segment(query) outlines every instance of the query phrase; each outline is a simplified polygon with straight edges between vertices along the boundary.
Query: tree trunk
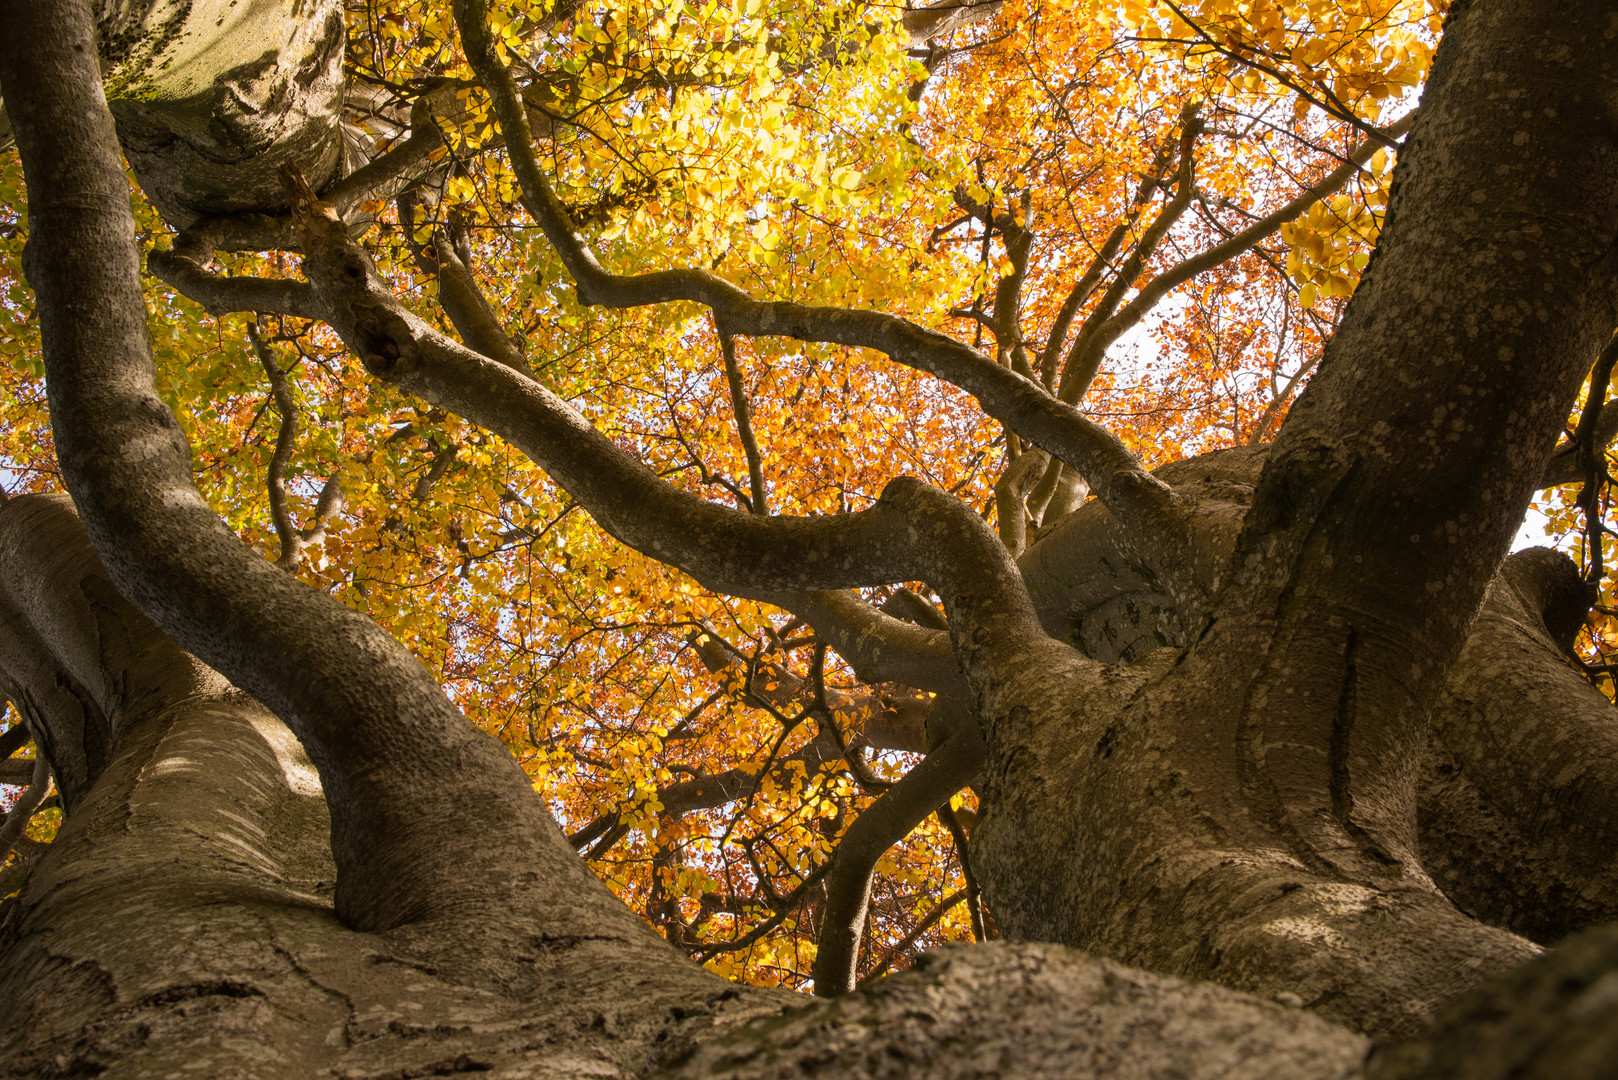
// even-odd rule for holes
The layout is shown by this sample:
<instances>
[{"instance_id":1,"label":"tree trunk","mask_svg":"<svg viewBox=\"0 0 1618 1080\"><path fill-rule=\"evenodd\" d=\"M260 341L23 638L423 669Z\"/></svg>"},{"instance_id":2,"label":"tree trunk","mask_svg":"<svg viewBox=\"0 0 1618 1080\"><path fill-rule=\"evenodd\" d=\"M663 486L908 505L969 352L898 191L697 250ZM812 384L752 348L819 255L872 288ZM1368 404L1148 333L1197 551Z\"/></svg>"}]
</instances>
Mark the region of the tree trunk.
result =
<instances>
[{"instance_id":1,"label":"tree trunk","mask_svg":"<svg viewBox=\"0 0 1618 1080\"><path fill-rule=\"evenodd\" d=\"M125 181L86 12L73 3L17 0L1 69L29 182L29 278L36 290L60 461L85 531L59 498L16 499L0 510L0 669L60 782L69 820L0 923L0 1055L10 1075L420 1076L476 1072L546 1076L1029 1075L1348 1077L1360 1071L1368 1041L1414 1035L1462 992L1537 956L1535 943L1456 908L1550 939L1607 909L1612 843L1588 812L1613 796L1606 766L1567 752L1566 725L1606 740L1610 712L1574 695L1554 655L1574 603L1555 564L1533 555L1495 572L1591 358L1617 322L1618 83L1605 6L1457 2L1401 168L1382 245L1317 376L1270 449L1185 464L1179 495L1134 468L1088 477L1101 496L1012 561L974 514L911 481L838 523L738 520L665 494L651 511L633 495L650 476L520 372L448 344L384 293L335 212L300 194L310 301L378 375L459 410L545 463L610 530L697 574L770 595L935 575L988 749L987 789L973 857L1009 944L941 952L912 971L829 1003L727 984L691 964L626 911L582 866L503 749L468 726L421 667L374 625L245 551L196 494L185 440L155 392ZM1460 1002L1427 1039L1385 1054L1372 1066L1390 1077L1518 1061L1570 1031L1564 1075L1593 1075L1618 1041L1609 933L1596 932ZM271 160L327 159L319 92L286 140L212 97L152 85L151 99L116 108L125 145L171 221L266 205L251 180ZM296 48L221 69L209 85L238 96L292 71L331 71L319 26ZM1106 516L1145 491L1184 545L1130 534ZM1419 765L1434 731L1444 747L1429 831L1417 835ZM1536 921L1481 897L1490 872L1540 910ZM1535 895L1508 857L1538 844L1548 886ZM1014 384L1017 400L1057 430L1066 415ZM771 322L777 309L728 296L733 311ZM1560 717L1533 716L1547 694L1567 705ZM1470 872L1463 852L1507 853ZM623 282L594 267L601 297ZM872 320L843 312L838 333Z\"/></svg>"},{"instance_id":2,"label":"tree trunk","mask_svg":"<svg viewBox=\"0 0 1618 1080\"><path fill-rule=\"evenodd\" d=\"M294 165L320 187L336 176L342 160L343 49L345 38L342 5L335 0L167 0L156 3L106 0L96 28L100 60L119 138L148 199L169 224L181 229L204 217L245 212L284 210L286 202L279 169Z\"/></svg>"},{"instance_id":3,"label":"tree trunk","mask_svg":"<svg viewBox=\"0 0 1618 1080\"><path fill-rule=\"evenodd\" d=\"M993 911L1011 936L1068 942L1159 970L1204 977L1261 993L1296 993L1320 1013L1379 1036L1413 1035L1459 988L1532 958L1534 945L1457 912L1422 867L1416 831L1416 767L1426 746L1427 720L1588 367L1616 324L1613 242L1618 205L1612 118L1615 57L1582 29L1611 15L1597 4L1577 20L1532 5L1472 3L1454 7L1396 182L1383 241L1321 366L1272 448L1208 618L1189 626L1190 649L1118 714L1097 708L1086 687L1062 709L990 717L990 800L978 847Z\"/></svg>"},{"instance_id":4,"label":"tree trunk","mask_svg":"<svg viewBox=\"0 0 1618 1080\"><path fill-rule=\"evenodd\" d=\"M291 732L267 710L175 646L113 592L65 498L27 496L0 507L0 578L14 635L0 660L9 678L77 686L95 715L107 718L108 758L77 787L73 813L0 925L0 1056L8 1076L165 1076L184 1071L217 1077L408 1076L490 1071L507 1076L634 1076L684 1060L677 1075L782 1075L793 1061L838 1062L839 1075L874 1075L897 1056L913 1062L912 1076L960 1076L955 1049L936 1030L971 1032L973 1074L1069 1075L1072 1061L1123 1061L1146 1076L1174 1066L1190 1074L1325 1079L1351 1075L1365 1051L1362 1040L1298 1010L1123 968L1051 946L960 950L836 1006L724 983L644 934L627 942L613 928L623 907L598 889L578 901L596 910L601 933L561 936L522 931L522 912L506 913L516 932L475 912L377 934L352 930L336 919L328 812L318 776ZM81 711L28 708L29 724L58 757L84 730ZM1088 1026L1063 1024L1079 1010L1095 1010ZM744 1020L783 1013L763 1026L738 1031ZM47 658L59 675L42 678L36 665Z\"/></svg>"}]
</instances>

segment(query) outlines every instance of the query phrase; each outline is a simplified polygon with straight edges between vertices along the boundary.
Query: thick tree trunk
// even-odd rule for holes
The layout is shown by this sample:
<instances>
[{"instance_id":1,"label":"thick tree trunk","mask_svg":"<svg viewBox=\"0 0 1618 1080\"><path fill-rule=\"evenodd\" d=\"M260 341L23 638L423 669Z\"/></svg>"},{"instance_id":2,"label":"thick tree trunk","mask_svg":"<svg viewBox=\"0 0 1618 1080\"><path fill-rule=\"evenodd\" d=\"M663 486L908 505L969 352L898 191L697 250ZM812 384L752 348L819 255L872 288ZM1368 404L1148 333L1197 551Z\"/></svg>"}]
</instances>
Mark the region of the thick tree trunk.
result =
<instances>
[{"instance_id":1,"label":"thick tree trunk","mask_svg":"<svg viewBox=\"0 0 1618 1080\"><path fill-rule=\"evenodd\" d=\"M673 1047L780 1005L780 994L738 990L696 968L640 927L623 934L624 909L593 882L573 903L593 914L594 932L546 933L519 909L492 918L472 907L382 934L351 930L336 918L329 816L319 777L290 731L263 707L178 648L115 594L65 498L24 496L0 507L0 571L13 631L29 648L7 648L0 664L26 690L59 682L79 689L92 715L109 718L106 761L79 789L74 810L0 925L0 1055L9 1076L84 1075L115 1067L124 1075L157 1076L196 1070L207 1076L375 1075L476 1069L480 1063L521 1060L545 1045L554 1075L642 1074ZM57 761L84 735L80 710L27 709L28 722ZM40 677L43 657L55 666L55 677Z\"/></svg>"},{"instance_id":2,"label":"thick tree trunk","mask_svg":"<svg viewBox=\"0 0 1618 1080\"><path fill-rule=\"evenodd\" d=\"M980 830L979 859L999 924L1014 936L1069 942L1156 969L1212 978L1261 993L1294 993L1322 1013L1376 1035L1412 1034L1459 988L1532 957L1533 945L1457 912L1423 870L1416 834L1416 768L1427 741L1427 719L1589 364L1617 323L1614 238L1618 225L1615 56L1602 38L1585 31L1611 17L1600 3L1575 16L1546 6L1476 3L1455 5L1398 174L1382 243L1317 374L1271 450L1233 560L1206 622L1190 624L1188 653L1119 715L1107 716L1078 694L1065 711L999 717L990 733L990 810Z\"/></svg>"},{"instance_id":3,"label":"thick tree trunk","mask_svg":"<svg viewBox=\"0 0 1618 1080\"><path fill-rule=\"evenodd\" d=\"M383 292L339 221L309 197L297 200L313 284L299 292L380 375L486 423L552 469L616 534L739 591L838 587L936 574L988 745L988 786L975 854L1003 930L1031 942L952 952L830 1005L722 983L652 936L584 870L503 750L468 727L420 668L376 627L244 551L191 486L187 447L154 391L126 192L84 11L71 3L13 0L14 36L1 63L30 185L30 250L62 469L110 580L58 500L20 499L0 510L1 668L62 783L69 821L0 925L0 1047L10 1075L351 1075L735 1075L1032 1075L1353 1076L1372 1034L1414 1033L1461 990L1537 954L1533 943L1458 912L1428 875L1417 840L1417 764L1444 681L1522 643L1495 615L1555 629L1552 574L1512 576L1461 655L1470 625L1589 359L1615 323L1615 78L1603 7L1458 2L1395 191L1385 243L1320 371L1263 467L1251 452L1189 467L1184 497L1079 439L1045 449L1120 468L1093 478L1104 502L1195 537L1169 567L1164 539L1113 532L1089 549L1054 542L1109 523L1093 508L1035 542L1018 573L974 514L914 483L895 483L877 506L838 524L762 521L683 502L514 368L448 346ZM1602 771L1516 760L1496 775L1477 747L1560 746L1520 717L1551 678L1543 648L1521 678L1453 685L1438 729L1488 805L1534 841L1611 786ZM1457 1005L1455 1026L1380 1061L1391 1077L1473 1054L1457 1031L1479 1023L1520 1059L1519 1028L1577 1031L1573 1067L1598 1061L1617 1007L1606 940L1598 934L1523 969L1501 990ZM963 358L976 393L1037 415L1051 439L1088 428ZM1598 828L1548 844L1559 871L1610 848ZM625 286L555 235L602 298ZM160 196L174 220L230 208L214 188L195 206ZM251 125L239 140L249 171L278 144ZM1043 942L1077 944L1171 974L1145 974ZM730 316L773 320L777 309L725 294ZM1586 899L1604 887L1606 864L1570 889ZM1172 974L1204 976L1260 995L1184 983ZM1509 1017L1512 986L1542 1015ZM882 323L905 349L938 343ZM138 165L160 190L169 164ZM840 334L875 318L842 312Z\"/></svg>"},{"instance_id":4,"label":"thick tree trunk","mask_svg":"<svg viewBox=\"0 0 1618 1080\"><path fill-rule=\"evenodd\" d=\"M0 659L13 684L79 686L96 716L109 717L107 760L79 787L74 811L0 926L0 1057L6 1077L197 1074L217 1077L404 1076L487 1072L509 1076L634 1076L682 1060L677 1075L779 1076L835 1062L841 1076L877 1075L900 1057L914 1076L986 1075L1067 1076L1082 1061L1123 1065L1120 1075L1220 1075L1331 1080L1353 1074L1365 1052L1363 1040L1294 1009L1123 968L1051 946L958 951L836 1006L724 983L671 954L664 965L613 931L615 900L592 895L603 933L565 937L509 931L474 912L378 934L348 929L336 918L328 816L319 778L289 730L263 707L177 648L113 592L65 498L27 496L0 507L0 585L14 635ZM79 712L29 711L29 723L63 762L85 729ZM745 1019L797 1009L761 1027L738 1029Z\"/></svg>"}]
</instances>

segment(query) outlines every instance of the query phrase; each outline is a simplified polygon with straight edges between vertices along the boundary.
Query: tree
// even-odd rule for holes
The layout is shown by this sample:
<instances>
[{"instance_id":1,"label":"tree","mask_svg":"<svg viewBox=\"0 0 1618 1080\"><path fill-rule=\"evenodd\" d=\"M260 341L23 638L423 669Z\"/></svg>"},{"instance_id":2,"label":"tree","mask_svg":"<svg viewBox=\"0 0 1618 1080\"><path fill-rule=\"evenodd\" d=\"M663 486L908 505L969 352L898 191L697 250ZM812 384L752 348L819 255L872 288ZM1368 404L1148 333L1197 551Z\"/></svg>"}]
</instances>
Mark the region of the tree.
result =
<instances>
[{"instance_id":1,"label":"tree","mask_svg":"<svg viewBox=\"0 0 1618 1080\"><path fill-rule=\"evenodd\" d=\"M674 162L589 204L551 180L536 139L570 161L560 128L595 123L578 88L591 77L721 98L745 39L716 36L701 68L638 67L625 43L648 29L580 21L557 73L534 69L522 41L559 12L521 19L457 0L458 45L485 100L455 75L411 85L411 121L378 99L399 144L335 181L314 168L335 136L294 138L281 193L250 209L154 198L179 235L148 269L206 308L320 321L375 378L516 447L619 541L717 591L789 610L817 635L811 678L747 691L807 695L838 761L863 776L825 681L825 644L869 684L899 682L930 695L919 763L850 822L826 868L815 988L848 990L875 856L981 774L982 810L961 843L1003 940L928 955L911 971L819 1003L706 973L624 907L587 869L505 747L465 722L434 677L372 619L286 572L337 511L330 483L306 536L284 482L292 436L271 457L269 496L283 567L249 549L198 491L184 430L159 388L130 198L88 8L65 0L14 0L0 74L27 181L27 253L63 497L16 497L0 513L7 690L58 787L65 822L4 911L6 1051L13 1075L280 1075L619 1074L1218 1075L1596 1075L1613 1050L1613 931L1597 927L1540 956L1539 945L1612 917L1611 705L1565 656L1592 603L1592 582L1555 552L1504 556L1531 494L1550 479L1585 476L1599 576L1602 405L1614 357L1614 68L1601 5L1455 4L1400 157L1377 250L1276 438L1151 471L1076 403L1096 381L1103 340L1169 288L1255 249L1331 195L1330 172L1251 225L1199 254L1159 248L1196 196L1198 109L1175 108L1120 209L1125 224L1088 285L1032 258L1031 208L995 202L1047 179L994 177L947 187L986 253L1005 253L962 316L983 327L995 355L889 312L758 298L708 269L610 272L580 235L588 214L640 213L688 178ZM506 181L585 303L611 309L693 304L709 313L750 481L729 509L664 480L545 385L555 379L482 294L463 212L415 215L465 172L418 185L444 143L444 116L502 140ZM749 417L737 341L781 338L867 349L964 390L1006 435L996 530L960 498L900 476L864 509L778 517ZM1208 4L1180 17L1233 83L1267 67L1362 137L1342 176L1400 134L1374 124L1371 80L1301 74L1275 59L1296 11ZM816 38L769 25L751 55L835 72L896 61L890 37L851 20ZM431 274L455 337L408 310L357 235L381 194L398 196L399 251ZM1301 239L1293 270L1319 293L1354 266ZM766 274L796 272L771 217L744 218ZM254 338L286 432L298 410L269 332ZM849 590L908 584L935 589L941 613L912 589L882 612ZM300 274L253 255L223 274L208 261L229 251L301 253ZM831 188L849 192L873 166L827 168ZM1561 453L1556 440L1588 376L1588 403ZM915 13L920 35L974 16ZM696 647L729 667L718 636L699 628ZM1240 292L1226 271L1210 309ZM1023 301L1047 340L1031 349Z\"/></svg>"}]
</instances>

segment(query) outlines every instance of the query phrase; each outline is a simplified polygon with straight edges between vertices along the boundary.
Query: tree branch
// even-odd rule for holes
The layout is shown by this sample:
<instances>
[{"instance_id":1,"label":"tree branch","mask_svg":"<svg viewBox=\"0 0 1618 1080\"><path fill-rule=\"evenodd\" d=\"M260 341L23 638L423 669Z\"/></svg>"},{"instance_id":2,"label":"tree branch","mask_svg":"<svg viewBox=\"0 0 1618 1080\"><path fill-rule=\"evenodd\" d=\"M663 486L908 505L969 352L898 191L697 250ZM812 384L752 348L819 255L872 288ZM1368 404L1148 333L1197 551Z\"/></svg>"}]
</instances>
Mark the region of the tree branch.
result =
<instances>
[{"instance_id":1,"label":"tree branch","mask_svg":"<svg viewBox=\"0 0 1618 1080\"><path fill-rule=\"evenodd\" d=\"M1362 120L1326 86L1317 87L1318 96L1303 87L1298 81L1277 68L1257 60L1252 53L1235 50L1221 44L1191 19L1171 0L1165 0L1166 4L1183 23L1189 28L1208 46L1223 56L1268 75L1329 115L1345 122L1367 136L1367 141L1391 148L1398 147L1397 138L1401 133L1392 128L1379 129Z\"/></svg>"},{"instance_id":2,"label":"tree branch","mask_svg":"<svg viewBox=\"0 0 1618 1080\"><path fill-rule=\"evenodd\" d=\"M178 642L272 708L295 732L317 766L332 814L332 851L338 867L335 913L348 926L382 930L454 912L461 918L480 910L561 931L616 934L657 956L664 946L608 895L575 857L504 746L465 722L427 671L375 622L287 575L245 547L213 512L194 486L189 448L174 417L156 391L126 175L102 91L90 9L64 0L23 0L11 6L10 47L0 51L0 83L29 92L5 94L28 181L30 241L27 273L36 293L58 459L92 541L117 587Z\"/></svg>"},{"instance_id":3,"label":"tree branch","mask_svg":"<svg viewBox=\"0 0 1618 1080\"><path fill-rule=\"evenodd\" d=\"M206 270L205 260L199 261L178 246L170 251L154 250L147 255L147 267L157 277L185 296L200 303L208 313L216 317L237 312L266 312L319 320L323 313L307 283L290 279L270 279L251 277L230 277Z\"/></svg>"},{"instance_id":4,"label":"tree branch","mask_svg":"<svg viewBox=\"0 0 1618 1080\"><path fill-rule=\"evenodd\" d=\"M1556 447L1537 486L1541 489L1574 483L1580 479L1580 469L1577 444L1570 440L1561 443ZM1592 436L1593 443L1601 448L1609 447L1618 436L1618 400L1610 400L1602 406L1595 421Z\"/></svg>"},{"instance_id":5,"label":"tree branch","mask_svg":"<svg viewBox=\"0 0 1618 1080\"><path fill-rule=\"evenodd\" d=\"M456 18L469 61L492 96L525 205L577 283L581 302L612 307L642 306L680 299L710 306L722 331L875 348L901 363L949 381L975 397L987 412L1022 437L1071 463L1117 515L1141 533L1141 544L1153 565L1172 578L1178 563L1174 553L1183 531L1183 512L1170 489L1157 483L1115 436L1068 405L1052 399L1041 386L947 336L879 312L754 301L746 292L706 270L682 269L627 276L607 272L579 236L538 161L525 110L510 71L497 59L482 0L455 0Z\"/></svg>"},{"instance_id":6,"label":"tree branch","mask_svg":"<svg viewBox=\"0 0 1618 1080\"><path fill-rule=\"evenodd\" d=\"M32 763L30 778L27 789L21 794L0 826L0 864L4 863L23 834L24 830L48 792L51 782L49 766L43 754L38 753Z\"/></svg>"},{"instance_id":7,"label":"tree branch","mask_svg":"<svg viewBox=\"0 0 1618 1080\"><path fill-rule=\"evenodd\" d=\"M1003 0L942 0L934 4L904 11L901 23L909 35L911 46L920 45L965 26L984 20L998 13L1003 6Z\"/></svg>"},{"instance_id":8,"label":"tree branch","mask_svg":"<svg viewBox=\"0 0 1618 1080\"><path fill-rule=\"evenodd\" d=\"M1081 326L1078 336L1063 365L1057 392L1059 399L1072 403L1081 400L1098 372L1105 345L1098 352L1094 345L1127 291L1133 287L1159 244L1190 205L1195 194L1195 142L1203 127L1196 114L1195 106L1188 105L1182 114L1179 144L1179 163L1175 180L1175 194L1144 231L1097 305Z\"/></svg>"},{"instance_id":9,"label":"tree branch","mask_svg":"<svg viewBox=\"0 0 1618 1080\"><path fill-rule=\"evenodd\" d=\"M746 934L728 941L705 943L694 950L694 957L700 961L705 961L723 952L736 951L747 947L762 939L777 928L789 914L801 907L812 891L821 881L832 867L832 862L828 861L805 877L799 885L776 905L776 914Z\"/></svg>"},{"instance_id":10,"label":"tree branch","mask_svg":"<svg viewBox=\"0 0 1618 1080\"><path fill-rule=\"evenodd\" d=\"M975 729L958 731L862 813L848 829L833 856L827 882L827 899L813 972L815 995L829 997L854 990L859 948L874 869L881 856L970 781L982 767L985 750L981 735Z\"/></svg>"},{"instance_id":11,"label":"tree branch","mask_svg":"<svg viewBox=\"0 0 1618 1080\"><path fill-rule=\"evenodd\" d=\"M1135 297L1116 314L1097 326L1087 342L1082 335L1067 363L1063 389L1058 394L1064 400L1073 400L1079 373L1099 364L1107 349L1125 333L1134 327L1174 288L1246 251L1298 217L1311 206L1340 189L1355 175L1381 146L1368 138L1349 154L1349 160L1289 202L1219 244L1163 272L1141 286ZM1403 135L1413 125L1416 114L1412 113L1389 127L1386 133L1395 137Z\"/></svg>"},{"instance_id":12,"label":"tree branch","mask_svg":"<svg viewBox=\"0 0 1618 1080\"><path fill-rule=\"evenodd\" d=\"M1034 451L1021 454L1008 466L994 486L997 512L997 529L1002 542L1014 557L1021 554L1026 545L1028 518L1026 501L1031 490L1043 475L1045 466L1049 465L1052 459L1042 452Z\"/></svg>"},{"instance_id":13,"label":"tree branch","mask_svg":"<svg viewBox=\"0 0 1618 1080\"><path fill-rule=\"evenodd\" d=\"M686 571L709 588L773 602L777 594L927 580L943 595L963 668L989 681L1026 660L1025 647L1044 638L1012 561L985 524L960 501L906 477L891 481L874 507L826 518L769 518L716 506L670 486L594 428L566 403L535 381L451 341L402 307L333 213L304 188L294 200L294 214L304 232L305 270L328 309L329 321L370 372L500 435L540 465L616 538L639 551Z\"/></svg>"},{"instance_id":14,"label":"tree branch","mask_svg":"<svg viewBox=\"0 0 1618 1080\"><path fill-rule=\"evenodd\" d=\"M1039 359L1039 368L1043 384L1054 389L1058 372L1057 360L1061 353L1072 324L1082 306L1087 302L1144 209L1164 182L1162 175L1168 165L1175 142L1171 140L1160 149L1148 174L1144 176L1123 219L1114 228L1069 292L1058 313Z\"/></svg>"},{"instance_id":15,"label":"tree branch","mask_svg":"<svg viewBox=\"0 0 1618 1080\"><path fill-rule=\"evenodd\" d=\"M443 134L435 119L436 106L455 91L451 89L424 93L412 103L410 123L411 133L404 141L330 186L324 197L337 208L340 215L346 219L361 202L371 198L384 200L394 197L431 170L435 153L446 145Z\"/></svg>"},{"instance_id":16,"label":"tree branch","mask_svg":"<svg viewBox=\"0 0 1618 1080\"><path fill-rule=\"evenodd\" d=\"M948 631L947 621L931 602L907 587L895 588L890 597L879 610L884 613L926 629Z\"/></svg>"},{"instance_id":17,"label":"tree branch","mask_svg":"<svg viewBox=\"0 0 1618 1080\"><path fill-rule=\"evenodd\" d=\"M1449 772L1431 776L1422 793L1422 852L1436 879L1465 909L1542 941L1554 941L1589 924L1618 917L1618 843L1609 824L1618 810L1618 710L1566 660L1594 593L1567 556L1545 548L1531 548L1510 556L1496 575L1434 714L1434 734L1452 761Z\"/></svg>"},{"instance_id":18,"label":"tree branch","mask_svg":"<svg viewBox=\"0 0 1618 1080\"><path fill-rule=\"evenodd\" d=\"M820 591L775 595L767 600L804 620L847 661L861 680L870 684L894 682L943 695L966 696L970 694L953 651L946 621L934 611L935 622L922 627L884 613L849 591Z\"/></svg>"},{"instance_id":19,"label":"tree branch","mask_svg":"<svg viewBox=\"0 0 1618 1080\"><path fill-rule=\"evenodd\" d=\"M913 948L922 935L969 896L965 888L955 891L942 899L897 943L885 954L880 962L872 968L865 981L868 985L887 973L897 961Z\"/></svg>"},{"instance_id":20,"label":"tree branch","mask_svg":"<svg viewBox=\"0 0 1618 1080\"><path fill-rule=\"evenodd\" d=\"M941 805L936 813L939 819L950 832L956 851L957 860L961 868L964 885L963 893L968 905L972 932L975 941L981 942L989 939L988 927L983 914L981 903L981 888L972 864L967 833L951 801L947 801Z\"/></svg>"},{"instance_id":21,"label":"tree branch","mask_svg":"<svg viewBox=\"0 0 1618 1080\"><path fill-rule=\"evenodd\" d=\"M464 238L452 227L433 225L431 242L425 245L418 242L415 233L415 208L424 204L417 192L407 191L396 198L399 220L418 270L437 281L439 303L464 342L475 351L524 373L530 373L526 361L508 336L470 269L470 249L461 243Z\"/></svg>"},{"instance_id":22,"label":"tree branch","mask_svg":"<svg viewBox=\"0 0 1618 1080\"><path fill-rule=\"evenodd\" d=\"M0 733L0 760L8 759L27 744L31 738L31 734L27 726L14 714L12 724L4 733Z\"/></svg>"},{"instance_id":23,"label":"tree branch","mask_svg":"<svg viewBox=\"0 0 1618 1080\"><path fill-rule=\"evenodd\" d=\"M267 471L268 502L273 526L279 540L280 549L276 564L292 572L296 571L301 548L301 534L292 521L286 504L285 471L295 450L298 433L298 410L288 385L285 373L280 367L267 343L263 339L255 322L249 322L248 336L270 383L272 396L281 418L275 446Z\"/></svg>"},{"instance_id":24,"label":"tree branch","mask_svg":"<svg viewBox=\"0 0 1618 1080\"><path fill-rule=\"evenodd\" d=\"M749 406L736 358L734 338L721 330L718 335L739 439L743 446L748 465L751 495L751 510L756 514L769 515L767 491L762 468L762 458L752 429Z\"/></svg>"}]
</instances>

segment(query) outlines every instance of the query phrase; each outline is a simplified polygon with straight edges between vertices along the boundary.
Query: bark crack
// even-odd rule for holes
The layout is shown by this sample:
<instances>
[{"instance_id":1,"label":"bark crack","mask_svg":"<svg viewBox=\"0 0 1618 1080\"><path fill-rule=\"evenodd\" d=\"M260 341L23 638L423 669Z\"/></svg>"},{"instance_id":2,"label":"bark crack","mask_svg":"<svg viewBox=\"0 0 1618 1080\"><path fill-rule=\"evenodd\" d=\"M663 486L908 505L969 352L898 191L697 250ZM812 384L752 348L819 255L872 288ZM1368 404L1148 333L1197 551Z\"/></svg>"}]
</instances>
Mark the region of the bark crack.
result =
<instances>
[{"instance_id":1,"label":"bark crack","mask_svg":"<svg viewBox=\"0 0 1618 1080\"><path fill-rule=\"evenodd\" d=\"M1337 715L1333 723L1328 752L1328 785L1332 815L1362 853L1388 866L1398 866L1399 862L1382 847L1353 817L1355 805L1352 787L1353 780L1350 762L1358 705L1358 658L1362 643L1359 630L1351 625L1345 639L1342 684Z\"/></svg>"}]
</instances>

